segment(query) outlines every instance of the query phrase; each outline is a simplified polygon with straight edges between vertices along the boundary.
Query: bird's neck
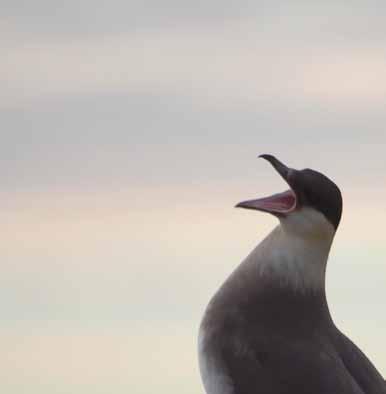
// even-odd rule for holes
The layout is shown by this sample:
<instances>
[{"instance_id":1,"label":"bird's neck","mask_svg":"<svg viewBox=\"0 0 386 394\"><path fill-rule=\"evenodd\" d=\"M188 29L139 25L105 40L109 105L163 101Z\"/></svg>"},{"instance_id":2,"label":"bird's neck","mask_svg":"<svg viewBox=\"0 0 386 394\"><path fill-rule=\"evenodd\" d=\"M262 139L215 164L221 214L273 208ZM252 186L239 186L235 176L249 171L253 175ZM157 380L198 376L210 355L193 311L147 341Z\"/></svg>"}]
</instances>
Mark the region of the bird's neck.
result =
<instances>
[{"instance_id":1,"label":"bird's neck","mask_svg":"<svg viewBox=\"0 0 386 394\"><path fill-rule=\"evenodd\" d=\"M271 232L252 252L247 258L244 264L254 267L253 270L257 276L256 280L274 288L284 289L288 288L292 291L301 293L308 292L325 293L325 274L327 261L333 238L333 234L330 236L316 236L313 234L304 235L290 230L291 228L282 223Z\"/></svg>"},{"instance_id":2,"label":"bird's neck","mask_svg":"<svg viewBox=\"0 0 386 394\"><path fill-rule=\"evenodd\" d=\"M330 324L332 320L328 308L325 290L325 273L327 260L333 237L303 237L290 231L284 225L279 225L257 246L236 271L233 280L235 288L239 288L239 299L243 300L240 305L252 310L258 319L263 319L266 327L271 327L277 331L281 325L289 330L288 326L292 326L294 336L304 332L311 331L322 324Z\"/></svg>"},{"instance_id":3,"label":"bird's neck","mask_svg":"<svg viewBox=\"0 0 386 394\"><path fill-rule=\"evenodd\" d=\"M336 229L320 214L310 209L303 209L281 220L280 224L259 244L235 270L216 294L209 305L208 310L213 312L209 316L221 316L225 319L229 316L248 316L249 321L253 315L258 319L264 318L266 322L272 320L272 324L267 327L278 327L280 321L292 321L296 333L300 323L308 327L317 327L320 321L330 323L331 319L328 309L325 291L325 275L327 260Z\"/></svg>"}]
</instances>

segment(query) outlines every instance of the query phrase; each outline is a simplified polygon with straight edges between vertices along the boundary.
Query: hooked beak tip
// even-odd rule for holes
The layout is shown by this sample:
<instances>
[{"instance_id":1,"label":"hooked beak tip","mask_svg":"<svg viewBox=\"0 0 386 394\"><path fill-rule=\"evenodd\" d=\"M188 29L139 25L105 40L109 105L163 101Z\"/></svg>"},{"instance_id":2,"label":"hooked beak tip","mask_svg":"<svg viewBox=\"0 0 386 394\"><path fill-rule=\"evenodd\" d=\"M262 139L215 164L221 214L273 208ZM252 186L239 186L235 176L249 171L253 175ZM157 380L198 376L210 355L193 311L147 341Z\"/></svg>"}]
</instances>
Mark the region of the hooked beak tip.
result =
<instances>
[{"instance_id":1,"label":"hooked beak tip","mask_svg":"<svg viewBox=\"0 0 386 394\"><path fill-rule=\"evenodd\" d=\"M266 160L272 164L272 165L276 165L274 164L279 162L279 161L276 157L270 154L261 154L257 157L260 158L262 158Z\"/></svg>"},{"instance_id":2,"label":"hooked beak tip","mask_svg":"<svg viewBox=\"0 0 386 394\"><path fill-rule=\"evenodd\" d=\"M262 158L267 160L271 160L276 158L272 155L268 154L261 154L257 156L259 157L257 158Z\"/></svg>"},{"instance_id":3,"label":"hooked beak tip","mask_svg":"<svg viewBox=\"0 0 386 394\"><path fill-rule=\"evenodd\" d=\"M276 158L272 155L268 154L262 154L257 157L267 160L276 170L283 178L287 181L288 174L290 169Z\"/></svg>"}]
</instances>

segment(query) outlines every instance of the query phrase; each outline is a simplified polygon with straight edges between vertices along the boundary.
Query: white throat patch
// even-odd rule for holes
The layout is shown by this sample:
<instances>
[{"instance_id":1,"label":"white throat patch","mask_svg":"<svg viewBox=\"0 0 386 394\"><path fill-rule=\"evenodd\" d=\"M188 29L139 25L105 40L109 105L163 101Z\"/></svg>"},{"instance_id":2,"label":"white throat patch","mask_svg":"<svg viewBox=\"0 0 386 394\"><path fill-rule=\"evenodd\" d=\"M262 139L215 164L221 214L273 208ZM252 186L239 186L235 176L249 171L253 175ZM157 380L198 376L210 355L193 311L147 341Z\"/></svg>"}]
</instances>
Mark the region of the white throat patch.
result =
<instances>
[{"instance_id":1,"label":"white throat patch","mask_svg":"<svg viewBox=\"0 0 386 394\"><path fill-rule=\"evenodd\" d=\"M281 286L289 286L299 291L324 289L325 283L325 270L328 256L335 232L333 225L319 212L311 208L303 208L289 214L281 219L281 223L256 247L246 259L243 264L256 266L259 276L270 277Z\"/></svg>"}]
</instances>

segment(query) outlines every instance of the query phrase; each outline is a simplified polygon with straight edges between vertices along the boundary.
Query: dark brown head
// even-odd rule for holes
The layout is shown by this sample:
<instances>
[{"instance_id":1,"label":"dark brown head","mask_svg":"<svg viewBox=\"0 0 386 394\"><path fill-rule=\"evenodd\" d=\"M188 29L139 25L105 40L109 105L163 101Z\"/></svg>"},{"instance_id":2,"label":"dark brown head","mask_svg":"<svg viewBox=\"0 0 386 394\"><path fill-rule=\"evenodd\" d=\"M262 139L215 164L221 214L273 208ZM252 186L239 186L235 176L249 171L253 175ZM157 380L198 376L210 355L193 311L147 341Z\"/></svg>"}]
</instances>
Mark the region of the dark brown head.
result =
<instances>
[{"instance_id":1,"label":"dark brown head","mask_svg":"<svg viewBox=\"0 0 386 394\"><path fill-rule=\"evenodd\" d=\"M298 170L287 167L272 155L265 154L259 156L269 161L291 188L287 191L267 197L254 200L243 201L235 206L238 207L259 210L273 214L281 219L289 216L298 211L306 209L315 211L323 215L336 231L340 221L342 212L342 198L341 193L337 185L324 175L314 170L308 169Z\"/></svg>"}]
</instances>

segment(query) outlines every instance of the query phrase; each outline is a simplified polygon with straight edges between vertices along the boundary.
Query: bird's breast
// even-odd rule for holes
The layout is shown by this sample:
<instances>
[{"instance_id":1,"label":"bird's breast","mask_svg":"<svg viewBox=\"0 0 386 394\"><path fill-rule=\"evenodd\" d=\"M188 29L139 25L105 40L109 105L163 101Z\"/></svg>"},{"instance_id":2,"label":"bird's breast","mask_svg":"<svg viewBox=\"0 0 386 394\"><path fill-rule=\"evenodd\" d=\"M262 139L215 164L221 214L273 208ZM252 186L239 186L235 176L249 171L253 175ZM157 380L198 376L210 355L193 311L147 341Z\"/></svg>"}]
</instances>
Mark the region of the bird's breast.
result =
<instances>
[{"instance_id":1,"label":"bird's breast","mask_svg":"<svg viewBox=\"0 0 386 394\"><path fill-rule=\"evenodd\" d=\"M205 328L201 327L199 334L198 345L199 367L202 381L207 394L234 394L232 381L226 370L225 366L219 357L213 345L212 341Z\"/></svg>"}]
</instances>

